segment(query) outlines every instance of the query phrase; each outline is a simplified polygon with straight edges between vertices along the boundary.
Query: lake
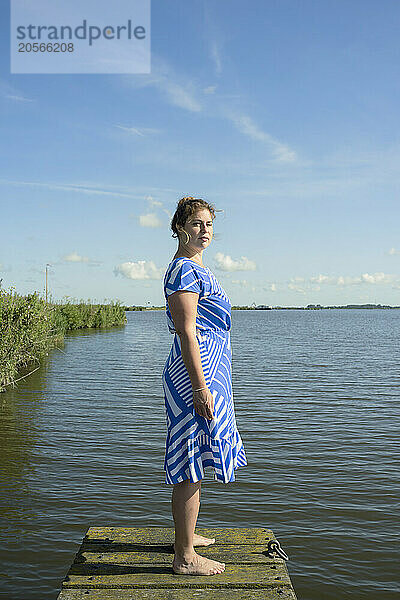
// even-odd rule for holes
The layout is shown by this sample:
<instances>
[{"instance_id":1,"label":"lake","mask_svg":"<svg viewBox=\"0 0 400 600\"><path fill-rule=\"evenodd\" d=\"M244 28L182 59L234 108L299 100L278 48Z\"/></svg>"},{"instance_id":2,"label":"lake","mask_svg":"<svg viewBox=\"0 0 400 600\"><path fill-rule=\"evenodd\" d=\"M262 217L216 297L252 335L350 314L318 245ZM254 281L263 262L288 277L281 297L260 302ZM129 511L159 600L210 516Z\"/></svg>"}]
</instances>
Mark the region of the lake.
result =
<instances>
[{"instance_id":1,"label":"lake","mask_svg":"<svg viewBox=\"0 0 400 600\"><path fill-rule=\"evenodd\" d=\"M213 481L210 470L204 480L198 527L270 527L291 559L286 563L299 600L392 600L400 598L398 577L399 491L400 310L314 310L232 311L233 388L237 423L246 451L249 466L236 470L236 482L227 485ZM38 371L1 395L1 505L0 598L6 600L54 600L88 526L173 526L170 510L171 487L164 483L165 414L160 376L172 342L163 311L127 312L128 324L114 329L71 331L60 348L51 351Z\"/></svg>"}]
</instances>

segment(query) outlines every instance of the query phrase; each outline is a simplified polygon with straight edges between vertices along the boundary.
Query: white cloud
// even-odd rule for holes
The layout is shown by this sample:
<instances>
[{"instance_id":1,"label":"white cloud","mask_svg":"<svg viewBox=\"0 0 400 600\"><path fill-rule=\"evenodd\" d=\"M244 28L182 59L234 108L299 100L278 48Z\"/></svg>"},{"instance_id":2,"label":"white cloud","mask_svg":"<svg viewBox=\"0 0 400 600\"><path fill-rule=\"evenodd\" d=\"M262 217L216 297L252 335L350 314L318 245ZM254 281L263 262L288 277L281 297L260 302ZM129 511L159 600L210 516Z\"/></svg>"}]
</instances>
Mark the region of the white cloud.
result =
<instances>
[{"instance_id":1,"label":"white cloud","mask_svg":"<svg viewBox=\"0 0 400 600\"><path fill-rule=\"evenodd\" d=\"M378 273L371 274L365 273L361 275L361 281L364 282L371 284L375 284L388 283L392 282L396 277L397 276L386 274L382 272L376 272Z\"/></svg>"},{"instance_id":2,"label":"white cloud","mask_svg":"<svg viewBox=\"0 0 400 600\"><path fill-rule=\"evenodd\" d=\"M138 280L142 280L153 279L158 280L162 278L163 269L158 269L152 261L140 260L136 262L125 262L114 268L114 275L121 275L127 279Z\"/></svg>"},{"instance_id":3,"label":"white cloud","mask_svg":"<svg viewBox=\"0 0 400 600\"><path fill-rule=\"evenodd\" d=\"M231 282L231 283L235 285L239 285L245 287L249 285L249 282L246 280L245 279L241 280L236 279L232 279Z\"/></svg>"},{"instance_id":4,"label":"white cloud","mask_svg":"<svg viewBox=\"0 0 400 600\"><path fill-rule=\"evenodd\" d=\"M389 255L400 255L400 250L398 250L393 247L389 250Z\"/></svg>"},{"instance_id":5,"label":"white cloud","mask_svg":"<svg viewBox=\"0 0 400 600\"><path fill-rule=\"evenodd\" d=\"M244 256L237 260L232 259L231 256L218 252L214 257L214 260L218 269L225 271L249 271L256 270L256 263Z\"/></svg>"},{"instance_id":6,"label":"white cloud","mask_svg":"<svg viewBox=\"0 0 400 600\"><path fill-rule=\"evenodd\" d=\"M155 209L147 213L139 216L139 222L142 227L163 227L164 224L162 219L157 215L161 212L165 213L171 220L172 216L168 210L164 206L163 201L155 200L152 195L148 195L145 199L148 204L149 209Z\"/></svg>"},{"instance_id":7,"label":"white cloud","mask_svg":"<svg viewBox=\"0 0 400 600\"><path fill-rule=\"evenodd\" d=\"M303 287L300 286L294 283L288 283L288 286L287 286L290 290L295 291L300 293L305 294L306 292Z\"/></svg>"},{"instance_id":8,"label":"white cloud","mask_svg":"<svg viewBox=\"0 0 400 600\"><path fill-rule=\"evenodd\" d=\"M84 263L90 267L99 267L103 262L92 260L87 257L79 255L78 253L74 251L69 254L65 255L58 261L54 261L50 266L62 264L67 263ZM39 269L38 272L42 272Z\"/></svg>"},{"instance_id":9,"label":"white cloud","mask_svg":"<svg viewBox=\"0 0 400 600\"><path fill-rule=\"evenodd\" d=\"M64 261L69 262L89 262L89 258L78 255L76 252L73 252L69 254L64 256L63 259Z\"/></svg>"},{"instance_id":10,"label":"white cloud","mask_svg":"<svg viewBox=\"0 0 400 600\"><path fill-rule=\"evenodd\" d=\"M263 285L261 289L265 292L277 292L278 290L276 283L272 283L266 282L265 285Z\"/></svg>"},{"instance_id":11,"label":"white cloud","mask_svg":"<svg viewBox=\"0 0 400 600\"><path fill-rule=\"evenodd\" d=\"M321 274L309 278L308 280L303 277L292 277L287 285L288 289L301 294L308 292L317 292L321 291L321 285L331 285L340 288L348 286L382 285L391 284L394 289L400 284L400 276L387 274L379 272L377 273L364 273L358 276L348 276L340 275L336 277Z\"/></svg>"},{"instance_id":12,"label":"white cloud","mask_svg":"<svg viewBox=\"0 0 400 600\"><path fill-rule=\"evenodd\" d=\"M150 213L142 215L139 216L139 220L140 226L145 227L155 228L162 227L162 223L155 213Z\"/></svg>"},{"instance_id":13,"label":"white cloud","mask_svg":"<svg viewBox=\"0 0 400 600\"><path fill-rule=\"evenodd\" d=\"M386 284L393 283L400 280L400 276L390 274L386 274L382 272L377 272L372 274L366 273L362 274L359 276L342 276L342 275L335 277L321 274L311 277L309 281L312 283L336 285L341 287L346 286L358 285L366 283L367 284ZM299 278L291 278L293 279L290 281L299 280Z\"/></svg>"},{"instance_id":14,"label":"white cloud","mask_svg":"<svg viewBox=\"0 0 400 600\"><path fill-rule=\"evenodd\" d=\"M268 145L274 157L277 162L287 163L297 161L297 154L286 145L280 142L267 133L261 130L248 115L241 115L234 113L229 110L225 110L225 116L230 119L239 131L251 139L262 142Z\"/></svg>"},{"instance_id":15,"label":"white cloud","mask_svg":"<svg viewBox=\"0 0 400 600\"><path fill-rule=\"evenodd\" d=\"M357 276L352 277L350 276L338 276L335 282L334 283L339 286L346 286L357 285L361 283L361 277Z\"/></svg>"},{"instance_id":16,"label":"white cloud","mask_svg":"<svg viewBox=\"0 0 400 600\"><path fill-rule=\"evenodd\" d=\"M332 283L336 283L337 279L337 278L321 274L320 274L317 276L311 277L310 280L311 282L320 283L328 283L326 284Z\"/></svg>"},{"instance_id":17,"label":"white cloud","mask_svg":"<svg viewBox=\"0 0 400 600\"><path fill-rule=\"evenodd\" d=\"M172 215L169 210L165 208L163 202L161 201L155 200L150 194L146 199L148 203L150 208L154 208L162 210L171 220L172 216Z\"/></svg>"}]
</instances>

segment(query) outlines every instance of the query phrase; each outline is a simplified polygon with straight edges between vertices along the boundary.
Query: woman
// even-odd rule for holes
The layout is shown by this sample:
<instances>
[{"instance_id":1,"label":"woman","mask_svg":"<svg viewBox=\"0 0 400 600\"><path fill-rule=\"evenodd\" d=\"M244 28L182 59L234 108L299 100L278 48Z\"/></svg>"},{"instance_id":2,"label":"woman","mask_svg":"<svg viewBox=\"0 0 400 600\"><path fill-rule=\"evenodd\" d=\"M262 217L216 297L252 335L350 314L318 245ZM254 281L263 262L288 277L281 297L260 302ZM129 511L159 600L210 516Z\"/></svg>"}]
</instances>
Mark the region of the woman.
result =
<instances>
[{"instance_id":1,"label":"woman","mask_svg":"<svg viewBox=\"0 0 400 600\"><path fill-rule=\"evenodd\" d=\"M224 572L225 564L197 555L193 546L208 546L216 540L194 534L199 509L201 480L206 466L212 466L215 480L227 483L235 480L234 470L247 464L241 438L237 430L232 396L230 331L231 325L231 302L211 271L203 265L203 251L210 245L213 233L214 206L201 199L187 197L180 200L171 222L172 235L179 238L178 249L167 268L164 279L167 321L170 332L174 334L173 344L163 371L163 384L166 410L167 432L165 460L166 483L173 484L172 509L175 526L175 536L173 569L175 573L197 575L212 575Z\"/></svg>"}]
</instances>

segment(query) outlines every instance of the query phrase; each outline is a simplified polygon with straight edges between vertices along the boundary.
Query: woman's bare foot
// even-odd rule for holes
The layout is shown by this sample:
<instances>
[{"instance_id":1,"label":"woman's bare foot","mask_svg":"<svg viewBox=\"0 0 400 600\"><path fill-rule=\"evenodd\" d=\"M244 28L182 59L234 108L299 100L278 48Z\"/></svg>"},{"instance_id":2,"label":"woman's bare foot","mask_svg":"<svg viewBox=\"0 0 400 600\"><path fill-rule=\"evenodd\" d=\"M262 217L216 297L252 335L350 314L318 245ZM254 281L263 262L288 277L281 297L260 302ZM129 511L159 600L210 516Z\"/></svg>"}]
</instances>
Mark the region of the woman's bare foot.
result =
<instances>
[{"instance_id":1,"label":"woman's bare foot","mask_svg":"<svg viewBox=\"0 0 400 600\"><path fill-rule=\"evenodd\" d=\"M182 557L178 557L175 555L173 563L173 570L176 574L197 575L213 575L221 573L225 570L225 563L221 563L217 561L206 558L194 553L190 558L186 559Z\"/></svg>"},{"instance_id":2,"label":"woman's bare foot","mask_svg":"<svg viewBox=\"0 0 400 600\"><path fill-rule=\"evenodd\" d=\"M208 546L215 543L215 538L208 538L194 533L193 536L193 546ZM175 544L173 544L174 552L175 550Z\"/></svg>"},{"instance_id":3,"label":"woman's bare foot","mask_svg":"<svg viewBox=\"0 0 400 600\"><path fill-rule=\"evenodd\" d=\"M193 538L193 545L196 546L208 546L214 543L215 542L215 538L208 538L194 533Z\"/></svg>"}]
</instances>

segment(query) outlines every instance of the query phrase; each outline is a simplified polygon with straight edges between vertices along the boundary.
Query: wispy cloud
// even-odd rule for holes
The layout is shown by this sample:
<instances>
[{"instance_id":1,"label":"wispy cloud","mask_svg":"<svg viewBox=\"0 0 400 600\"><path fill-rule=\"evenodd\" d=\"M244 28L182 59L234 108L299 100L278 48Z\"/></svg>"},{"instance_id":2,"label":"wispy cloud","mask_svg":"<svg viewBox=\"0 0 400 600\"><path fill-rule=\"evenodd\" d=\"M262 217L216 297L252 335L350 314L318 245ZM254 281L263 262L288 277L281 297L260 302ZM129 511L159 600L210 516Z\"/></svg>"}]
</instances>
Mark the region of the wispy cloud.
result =
<instances>
[{"instance_id":1,"label":"wispy cloud","mask_svg":"<svg viewBox=\"0 0 400 600\"><path fill-rule=\"evenodd\" d=\"M152 71L151 75L142 75L140 79L136 78L122 76L122 81L133 87L138 88L151 86L156 88L166 99L170 104L191 112L199 112L203 109L199 99L200 94L196 85L190 79L179 76L171 66L164 60L152 53Z\"/></svg>"},{"instance_id":2,"label":"wispy cloud","mask_svg":"<svg viewBox=\"0 0 400 600\"><path fill-rule=\"evenodd\" d=\"M116 124L115 127L120 129L132 135L143 137L148 137L146 136L152 135L159 134L161 130L153 128L137 127L128 127Z\"/></svg>"},{"instance_id":3,"label":"wispy cloud","mask_svg":"<svg viewBox=\"0 0 400 600\"><path fill-rule=\"evenodd\" d=\"M8 94L6 94L5 97L6 98L10 99L17 102L34 102L34 100L23 96Z\"/></svg>"},{"instance_id":4,"label":"wispy cloud","mask_svg":"<svg viewBox=\"0 0 400 600\"><path fill-rule=\"evenodd\" d=\"M33 99L27 97L22 93L16 87L12 85L5 79L0 78L0 96L7 99L17 102L34 102Z\"/></svg>"},{"instance_id":5,"label":"wispy cloud","mask_svg":"<svg viewBox=\"0 0 400 600\"><path fill-rule=\"evenodd\" d=\"M168 210L164 206L163 202L159 200L154 199L150 194L146 198L150 212L147 212L138 216L139 224L142 227L158 228L165 226L165 216L162 220L160 213L166 214L169 220L173 217ZM136 215L130 215L134 217Z\"/></svg>"},{"instance_id":6,"label":"wispy cloud","mask_svg":"<svg viewBox=\"0 0 400 600\"><path fill-rule=\"evenodd\" d=\"M50 190L71 192L86 194L100 195L120 197L139 201L143 201L143 196L147 200L152 199L149 192L159 195L163 195L170 198L172 193L174 196L178 193L176 189L165 187L159 187L146 185L130 186L119 185L94 182L66 183L41 182L35 181L9 180L0 178L0 185L23 186L35 188L36 187Z\"/></svg>"},{"instance_id":7,"label":"wispy cloud","mask_svg":"<svg viewBox=\"0 0 400 600\"><path fill-rule=\"evenodd\" d=\"M193 113L203 113L206 117L210 115L217 116L229 121L244 135L250 139L260 142L267 146L275 163L292 163L298 161L297 153L287 145L261 129L249 115L236 112L227 104L217 106L220 99L211 101L211 98L215 97L216 85L202 86L187 77L180 75L164 60L159 57L153 57L152 65L152 74L136 79L122 77L123 83L136 88L147 87L151 86L157 88L169 104ZM211 55L214 61L216 71L220 72L222 66L219 47L216 42L212 41L210 46ZM133 127L135 128L125 128L135 135L145 135L144 129ZM209 102L203 105L201 99L205 100L204 95L209 96ZM223 97L228 98L229 94Z\"/></svg>"},{"instance_id":8,"label":"wispy cloud","mask_svg":"<svg viewBox=\"0 0 400 600\"><path fill-rule=\"evenodd\" d=\"M252 271L256 270L256 263L244 256L240 257L240 259L235 260L231 258L231 256L218 252L214 257L217 268L223 271Z\"/></svg>"},{"instance_id":9,"label":"wispy cloud","mask_svg":"<svg viewBox=\"0 0 400 600\"><path fill-rule=\"evenodd\" d=\"M259 128L252 118L245 114L238 114L226 109L224 111L225 115L235 126L241 133L253 140L261 142L267 145L276 161L284 163L291 163L297 161L297 156L295 152L286 145L276 139L268 133Z\"/></svg>"},{"instance_id":10,"label":"wispy cloud","mask_svg":"<svg viewBox=\"0 0 400 600\"><path fill-rule=\"evenodd\" d=\"M219 19L215 9L216 9L215 4L209 3L203 3L203 33L205 37L206 43L209 50L209 55L213 64L215 73L218 77L222 72L222 63L221 48L224 44L225 38L224 29L219 26Z\"/></svg>"},{"instance_id":11,"label":"wispy cloud","mask_svg":"<svg viewBox=\"0 0 400 600\"><path fill-rule=\"evenodd\" d=\"M7 273L12 271L12 267L11 266L7 266L1 263L0 264L0 273Z\"/></svg>"},{"instance_id":12,"label":"wispy cloud","mask_svg":"<svg viewBox=\"0 0 400 600\"><path fill-rule=\"evenodd\" d=\"M161 81L159 87L167 96L172 104L179 107L192 112L200 112L202 109L200 102L195 97L193 90L184 88L179 83L166 79Z\"/></svg>"},{"instance_id":13,"label":"wispy cloud","mask_svg":"<svg viewBox=\"0 0 400 600\"><path fill-rule=\"evenodd\" d=\"M152 196L148 196L147 199L150 205L151 206L158 207L162 207L163 205L164 204L160 201L153 199L153 197Z\"/></svg>"},{"instance_id":14,"label":"wispy cloud","mask_svg":"<svg viewBox=\"0 0 400 600\"><path fill-rule=\"evenodd\" d=\"M211 42L210 51L211 57L213 61L216 75L220 75L222 71L222 62L220 49L215 39Z\"/></svg>"},{"instance_id":15,"label":"wispy cloud","mask_svg":"<svg viewBox=\"0 0 400 600\"><path fill-rule=\"evenodd\" d=\"M140 260L136 262L125 262L119 265L114 268L114 276L120 275L128 279L137 280L144 280L151 279L158 280L162 278L163 270L162 268L157 268L153 261Z\"/></svg>"},{"instance_id":16,"label":"wispy cloud","mask_svg":"<svg viewBox=\"0 0 400 600\"><path fill-rule=\"evenodd\" d=\"M1 179L0 183L4 184L20 186L35 187L43 188L51 190L55 190L73 192L94 195L101 195L123 197L125 198L136 199L138 195L131 193L126 193L118 191L118 189L101 189L93 184L93 186L84 184L61 184L46 182L24 181L18 181Z\"/></svg>"}]
</instances>

